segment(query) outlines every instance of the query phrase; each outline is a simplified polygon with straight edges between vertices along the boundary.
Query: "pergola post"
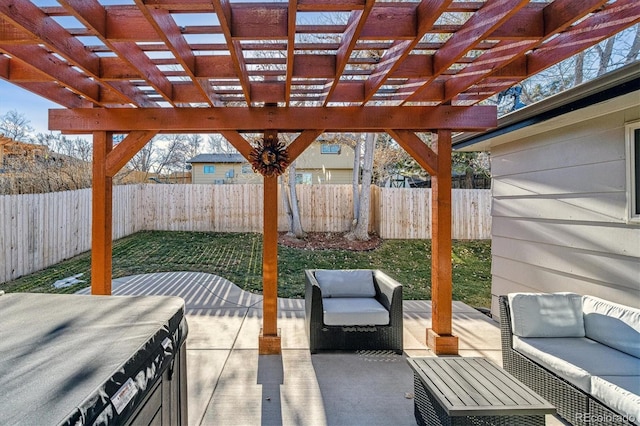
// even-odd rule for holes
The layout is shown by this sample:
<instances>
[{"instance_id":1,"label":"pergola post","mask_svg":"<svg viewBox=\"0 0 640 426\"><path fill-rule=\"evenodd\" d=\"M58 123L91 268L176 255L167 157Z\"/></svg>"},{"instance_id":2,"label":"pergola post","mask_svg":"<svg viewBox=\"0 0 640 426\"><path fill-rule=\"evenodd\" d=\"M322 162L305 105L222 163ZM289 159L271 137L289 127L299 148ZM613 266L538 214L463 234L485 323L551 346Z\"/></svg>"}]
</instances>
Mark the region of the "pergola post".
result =
<instances>
[{"instance_id":1,"label":"pergola post","mask_svg":"<svg viewBox=\"0 0 640 426\"><path fill-rule=\"evenodd\" d=\"M458 338L452 335L452 265L451 188L451 130L438 130L436 146L437 154L437 173L432 179L432 320L432 327L427 330L427 346L438 355L458 355Z\"/></svg>"},{"instance_id":2,"label":"pergola post","mask_svg":"<svg viewBox=\"0 0 640 426\"><path fill-rule=\"evenodd\" d=\"M96 295L111 295L112 262L112 177L107 174L107 156L112 150L113 145L111 132L93 132L93 152L92 211L91 274L91 294Z\"/></svg>"},{"instance_id":3,"label":"pergola post","mask_svg":"<svg viewBox=\"0 0 640 426\"><path fill-rule=\"evenodd\" d=\"M278 331L277 322L278 252L278 203L277 199L278 189L277 176L265 176L263 188L263 265L263 326L259 338L259 355L281 354L281 338ZM264 139L267 140L270 134L277 140L277 132L265 132Z\"/></svg>"}]
</instances>

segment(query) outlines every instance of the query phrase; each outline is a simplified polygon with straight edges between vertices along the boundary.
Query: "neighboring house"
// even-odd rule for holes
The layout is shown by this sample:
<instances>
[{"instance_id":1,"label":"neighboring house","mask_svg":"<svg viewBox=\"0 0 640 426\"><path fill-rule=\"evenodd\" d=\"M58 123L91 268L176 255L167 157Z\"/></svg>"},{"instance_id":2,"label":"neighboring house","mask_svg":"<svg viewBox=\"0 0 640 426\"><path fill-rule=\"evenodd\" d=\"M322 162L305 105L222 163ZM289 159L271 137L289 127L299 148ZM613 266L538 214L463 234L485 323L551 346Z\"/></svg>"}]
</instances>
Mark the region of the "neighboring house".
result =
<instances>
[{"instance_id":1,"label":"neighboring house","mask_svg":"<svg viewBox=\"0 0 640 426\"><path fill-rule=\"evenodd\" d=\"M297 183L312 184L348 184L352 183L353 177L354 155L354 149L346 145L321 141L317 141L310 145L296 161L296 169Z\"/></svg>"},{"instance_id":2,"label":"neighboring house","mask_svg":"<svg viewBox=\"0 0 640 426\"><path fill-rule=\"evenodd\" d=\"M311 144L296 160L296 177L297 183L306 184L321 184L325 183L338 184L346 184L352 182L354 151L351 147L339 144L327 143L319 141ZM222 184L237 183L262 183L262 176L254 172L249 162L241 154L201 154L187 161L192 167L192 182L197 184L204 183Z\"/></svg>"},{"instance_id":3,"label":"neighboring house","mask_svg":"<svg viewBox=\"0 0 640 426\"><path fill-rule=\"evenodd\" d=\"M473 151L490 151L492 164L492 313L497 316L497 296L511 292L549 292L566 291L593 295L630 306L640 307L640 68L634 64L500 118L498 128L481 134L461 134L453 138L454 149Z\"/></svg>"},{"instance_id":4,"label":"neighboring house","mask_svg":"<svg viewBox=\"0 0 640 426\"><path fill-rule=\"evenodd\" d=\"M249 162L240 154L200 154L186 162L192 165L191 174L191 183L198 184L218 184L241 183L262 183L262 176L254 172Z\"/></svg>"}]
</instances>

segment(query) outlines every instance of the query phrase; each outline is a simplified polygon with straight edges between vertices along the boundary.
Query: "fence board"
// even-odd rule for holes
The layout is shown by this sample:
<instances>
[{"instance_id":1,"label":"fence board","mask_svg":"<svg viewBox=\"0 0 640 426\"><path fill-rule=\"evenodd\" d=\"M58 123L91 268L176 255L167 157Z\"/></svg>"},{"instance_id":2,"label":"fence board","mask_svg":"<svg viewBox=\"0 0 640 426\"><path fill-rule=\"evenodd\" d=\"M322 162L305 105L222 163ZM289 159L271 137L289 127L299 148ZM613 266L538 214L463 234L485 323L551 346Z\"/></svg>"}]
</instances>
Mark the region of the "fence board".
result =
<instances>
[{"instance_id":1,"label":"fence board","mask_svg":"<svg viewBox=\"0 0 640 426\"><path fill-rule=\"evenodd\" d=\"M200 231L205 232L262 232L263 189L261 184L232 185L178 184L171 185L140 184L113 187L113 238L118 239L142 230ZM42 194L8 195L0 196L0 282L8 281L59 262L90 249L91 227L91 189ZM384 239L428 239L431 235L431 189L384 188L372 187L370 229ZM351 226L353 206L351 185L298 185L297 189L303 228L309 232L347 232ZM452 190L453 239L487 239L491 237L490 190ZM287 231L288 224L282 205L282 195L279 188L279 231Z\"/></svg>"},{"instance_id":2,"label":"fence board","mask_svg":"<svg viewBox=\"0 0 640 426\"><path fill-rule=\"evenodd\" d=\"M430 216L431 218L431 189L381 188L379 205L381 215L379 229L379 233L380 237L388 239L427 239L431 237Z\"/></svg>"}]
</instances>

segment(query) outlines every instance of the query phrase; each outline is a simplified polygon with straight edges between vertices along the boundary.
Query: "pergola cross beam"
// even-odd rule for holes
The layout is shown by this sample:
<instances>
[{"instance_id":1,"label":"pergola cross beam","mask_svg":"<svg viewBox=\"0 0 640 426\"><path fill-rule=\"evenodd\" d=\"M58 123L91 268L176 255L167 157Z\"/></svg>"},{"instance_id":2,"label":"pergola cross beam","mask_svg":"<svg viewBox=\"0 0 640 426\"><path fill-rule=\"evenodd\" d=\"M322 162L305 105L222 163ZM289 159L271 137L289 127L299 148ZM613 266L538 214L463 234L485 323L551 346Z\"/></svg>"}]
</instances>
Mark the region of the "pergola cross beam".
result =
<instances>
[{"instance_id":1,"label":"pergola cross beam","mask_svg":"<svg viewBox=\"0 0 640 426\"><path fill-rule=\"evenodd\" d=\"M49 111L50 128L65 133L87 133L98 130L105 131L127 132L135 130L156 130L162 133L199 133L229 131L259 132L269 129L285 132L299 132L303 130L320 128L330 132L337 131L351 132L382 131L388 128L420 131L435 129L447 129L476 131L491 128L497 125L496 106L483 106L461 107L444 105L434 107L422 106L404 107L308 107L200 108L152 108L54 109Z\"/></svg>"}]
</instances>

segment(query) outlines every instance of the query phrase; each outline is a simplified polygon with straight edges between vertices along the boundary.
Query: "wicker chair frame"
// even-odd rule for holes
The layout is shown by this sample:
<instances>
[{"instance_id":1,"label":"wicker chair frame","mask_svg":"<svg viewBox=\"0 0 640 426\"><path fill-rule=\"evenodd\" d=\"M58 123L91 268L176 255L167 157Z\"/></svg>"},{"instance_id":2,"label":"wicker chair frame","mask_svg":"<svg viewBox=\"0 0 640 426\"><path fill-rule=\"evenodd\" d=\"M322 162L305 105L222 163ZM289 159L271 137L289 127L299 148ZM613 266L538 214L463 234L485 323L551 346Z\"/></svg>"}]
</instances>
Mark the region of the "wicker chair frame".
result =
<instances>
[{"instance_id":1,"label":"wicker chair frame","mask_svg":"<svg viewBox=\"0 0 640 426\"><path fill-rule=\"evenodd\" d=\"M395 280L379 270L372 270L376 292L375 299L389 311L389 324L373 326L326 326L323 321L323 306L321 290L315 276L317 270L305 270L305 326L309 341L311 354L319 351L340 350L350 351L359 350L391 350L398 354L403 354L403 303L402 285Z\"/></svg>"},{"instance_id":2,"label":"wicker chair frame","mask_svg":"<svg viewBox=\"0 0 640 426\"><path fill-rule=\"evenodd\" d=\"M637 423L631 423L596 399L537 363L522 355L513 348L513 335L511 327L511 316L507 296L502 294L499 298L503 368L519 380L551 403L556 406L558 415L573 425L584 426L595 423L589 419L597 418L618 419L614 422L606 422L602 424L621 425L625 426L637 425Z\"/></svg>"}]
</instances>

